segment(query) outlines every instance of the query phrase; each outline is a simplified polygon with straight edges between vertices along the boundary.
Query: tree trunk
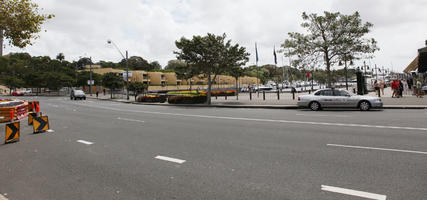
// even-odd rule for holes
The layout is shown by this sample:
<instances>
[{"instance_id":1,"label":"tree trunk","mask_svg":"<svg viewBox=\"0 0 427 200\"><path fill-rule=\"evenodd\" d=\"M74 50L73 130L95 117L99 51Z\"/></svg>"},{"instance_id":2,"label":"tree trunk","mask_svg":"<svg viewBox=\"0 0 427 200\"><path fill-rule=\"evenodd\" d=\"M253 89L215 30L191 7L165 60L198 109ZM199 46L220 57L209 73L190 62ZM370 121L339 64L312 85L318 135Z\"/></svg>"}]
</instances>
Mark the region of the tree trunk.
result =
<instances>
[{"instance_id":1,"label":"tree trunk","mask_svg":"<svg viewBox=\"0 0 427 200\"><path fill-rule=\"evenodd\" d=\"M0 30L0 57L3 56L3 45L4 37L3 30Z\"/></svg>"},{"instance_id":2,"label":"tree trunk","mask_svg":"<svg viewBox=\"0 0 427 200\"><path fill-rule=\"evenodd\" d=\"M209 70L208 75L208 87L207 100L207 104L210 105L211 105L211 73Z\"/></svg>"},{"instance_id":3,"label":"tree trunk","mask_svg":"<svg viewBox=\"0 0 427 200\"><path fill-rule=\"evenodd\" d=\"M332 81L331 78L330 63L331 65L330 60L328 56L328 53L325 53L326 68L327 72L327 87L330 88L332 87L331 82Z\"/></svg>"}]
</instances>

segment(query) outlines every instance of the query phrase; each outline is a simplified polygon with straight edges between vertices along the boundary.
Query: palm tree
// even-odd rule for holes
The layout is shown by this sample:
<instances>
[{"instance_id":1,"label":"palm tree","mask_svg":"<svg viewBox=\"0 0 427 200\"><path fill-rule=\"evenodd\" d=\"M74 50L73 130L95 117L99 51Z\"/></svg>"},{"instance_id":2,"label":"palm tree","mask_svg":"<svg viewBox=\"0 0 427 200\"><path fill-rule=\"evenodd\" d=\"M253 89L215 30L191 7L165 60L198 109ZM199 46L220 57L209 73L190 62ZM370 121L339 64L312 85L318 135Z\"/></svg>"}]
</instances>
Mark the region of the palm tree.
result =
<instances>
[{"instance_id":1,"label":"palm tree","mask_svg":"<svg viewBox=\"0 0 427 200\"><path fill-rule=\"evenodd\" d=\"M60 61L61 63L65 58L65 57L63 53L59 53L56 57L56 59Z\"/></svg>"}]
</instances>

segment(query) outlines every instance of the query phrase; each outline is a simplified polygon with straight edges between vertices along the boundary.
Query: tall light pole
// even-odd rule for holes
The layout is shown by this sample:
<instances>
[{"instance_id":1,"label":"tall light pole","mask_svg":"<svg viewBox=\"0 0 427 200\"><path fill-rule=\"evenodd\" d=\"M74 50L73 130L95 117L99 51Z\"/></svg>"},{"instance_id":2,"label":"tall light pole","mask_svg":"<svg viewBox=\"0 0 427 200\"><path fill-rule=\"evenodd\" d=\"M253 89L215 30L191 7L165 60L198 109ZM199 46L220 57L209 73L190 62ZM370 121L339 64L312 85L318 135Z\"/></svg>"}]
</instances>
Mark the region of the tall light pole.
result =
<instances>
[{"instance_id":1,"label":"tall light pole","mask_svg":"<svg viewBox=\"0 0 427 200\"><path fill-rule=\"evenodd\" d=\"M89 66L90 72L89 77L90 75L89 86L89 92L91 97L92 95L92 61L90 56L90 61Z\"/></svg>"},{"instance_id":2,"label":"tall light pole","mask_svg":"<svg viewBox=\"0 0 427 200\"><path fill-rule=\"evenodd\" d=\"M112 44L118 51L126 62L126 92L127 100L129 100L129 96L128 83L128 77L129 73L128 64L128 52L126 49L126 58L117 46L112 40L107 40L108 45L109 44Z\"/></svg>"}]
</instances>

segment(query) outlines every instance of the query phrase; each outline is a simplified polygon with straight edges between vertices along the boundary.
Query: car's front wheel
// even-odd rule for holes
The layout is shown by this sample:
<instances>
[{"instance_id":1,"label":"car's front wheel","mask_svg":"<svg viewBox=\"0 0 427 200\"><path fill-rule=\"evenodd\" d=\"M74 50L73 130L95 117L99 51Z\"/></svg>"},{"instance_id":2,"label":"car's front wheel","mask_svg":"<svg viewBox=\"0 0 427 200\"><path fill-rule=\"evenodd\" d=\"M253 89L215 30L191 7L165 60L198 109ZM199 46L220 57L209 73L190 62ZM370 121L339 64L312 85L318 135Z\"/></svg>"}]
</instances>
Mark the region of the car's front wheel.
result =
<instances>
[{"instance_id":1,"label":"car's front wheel","mask_svg":"<svg viewBox=\"0 0 427 200\"><path fill-rule=\"evenodd\" d=\"M369 102L367 101L363 101L359 103L359 109L362 111L366 111L370 110L371 106Z\"/></svg>"},{"instance_id":2,"label":"car's front wheel","mask_svg":"<svg viewBox=\"0 0 427 200\"><path fill-rule=\"evenodd\" d=\"M314 111L316 111L320 110L321 107L319 103L317 102L311 102L309 106L310 109Z\"/></svg>"}]
</instances>

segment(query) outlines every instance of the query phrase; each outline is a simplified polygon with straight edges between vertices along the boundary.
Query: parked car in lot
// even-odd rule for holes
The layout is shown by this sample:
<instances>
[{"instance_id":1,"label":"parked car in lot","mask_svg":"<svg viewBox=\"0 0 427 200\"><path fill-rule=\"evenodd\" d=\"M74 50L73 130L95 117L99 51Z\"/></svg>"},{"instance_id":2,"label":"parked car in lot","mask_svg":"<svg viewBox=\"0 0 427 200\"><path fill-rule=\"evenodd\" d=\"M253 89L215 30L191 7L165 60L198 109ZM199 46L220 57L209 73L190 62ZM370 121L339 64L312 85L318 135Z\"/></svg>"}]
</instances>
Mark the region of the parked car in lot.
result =
<instances>
[{"instance_id":1,"label":"parked car in lot","mask_svg":"<svg viewBox=\"0 0 427 200\"><path fill-rule=\"evenodd\" d=\"M31 88L25 88L20 91L20 92L24 94L31 94L32 92Z\"/></svg>"},{"instance_id":2,"label":"parked car in lot","mask_svg":"<svg viewBox=\"0 0 427 200\"><path fill-rule=\"evenodd\" d=\"M12 91L12 96L24 96L24 93L23 93L19 91L14 91L13 93Z\"/></svg>"},{"instance_id":3,"label":"parked car in lot","mask_svg":"<svg viewBox=\"0 0 427 200\"><path fill-rule=\"evenodd\" d=\"M70 94L70 99L73 100L81 99L86 100L86 98L85 93L81 90L72 90Z\"/></svg>"},{"instance_id":4,"label":"parked car in lot","mask_svg":"<svg viewBox=\"0 0 427 200\"><path fill-rule=\"evenodd\" d=\"M382 108L383 104L380 98L376 97L367 96L363 96L351 94L345 90L331 89L320 89L309 95L303 95L298 97L298 101L297 105L300 107L305 107L315 111L319 110L323 108L358 108L363 111L371 110L369 109L374 108Z\"/></svg>"}]
</instances>

